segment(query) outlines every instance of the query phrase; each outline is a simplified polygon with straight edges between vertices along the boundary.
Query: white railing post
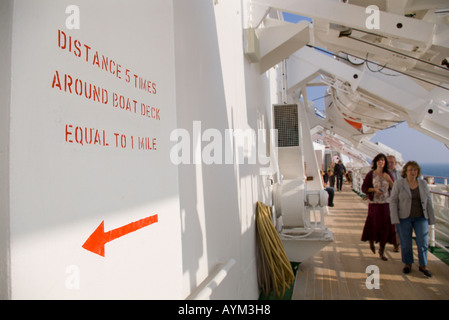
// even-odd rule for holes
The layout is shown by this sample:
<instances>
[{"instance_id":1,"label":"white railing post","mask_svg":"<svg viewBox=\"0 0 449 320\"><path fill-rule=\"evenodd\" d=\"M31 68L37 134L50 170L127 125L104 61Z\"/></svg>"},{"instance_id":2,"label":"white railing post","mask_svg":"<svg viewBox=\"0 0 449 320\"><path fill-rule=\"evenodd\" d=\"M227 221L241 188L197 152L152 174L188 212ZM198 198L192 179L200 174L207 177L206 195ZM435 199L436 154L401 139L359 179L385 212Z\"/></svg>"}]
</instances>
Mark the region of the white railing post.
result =
<instances>
[{"instance_id":1,"label":"white railing post","mask_svg":"<svg viewBox=\"0 0 449 320\"><path fill-rule=\"evenodd\" d=\"M429 228L429 234L430 246L432 252L435 245L435 225L430 225Z\"/></svg>"}]
</instances>

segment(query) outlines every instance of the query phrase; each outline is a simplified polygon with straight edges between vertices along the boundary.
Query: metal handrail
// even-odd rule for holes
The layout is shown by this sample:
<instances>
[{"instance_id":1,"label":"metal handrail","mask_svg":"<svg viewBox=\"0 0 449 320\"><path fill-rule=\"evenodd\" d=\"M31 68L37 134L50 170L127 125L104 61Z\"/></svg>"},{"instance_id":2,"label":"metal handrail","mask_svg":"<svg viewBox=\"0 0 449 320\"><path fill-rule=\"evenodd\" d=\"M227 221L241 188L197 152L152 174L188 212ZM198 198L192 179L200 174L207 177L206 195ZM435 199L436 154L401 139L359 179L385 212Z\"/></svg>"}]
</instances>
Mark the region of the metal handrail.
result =
<instances>
[{"instance_id":1,"label":"metal handrail","mask_svg":"<svg viewBox=\"0 0 449 320\"><path fill-rule=\"evenodd\" d=\"M449 178L448 177L444 177L429 175L423 175L424 178L429 177L431 177L435 179L443 179L444 182L442 183L445 185L449 184L448 183Z\"/></svg>"},{"instance_id":2,"label":"metal handrail","mask_svg":"<svg viewBox=\"0 0 449 320\"><path fill-rule=\"evenodd\" d=\"M430 193L433 193L438 195L442 195L448 197L449 197L449 193L442 192L431 190L430 189Z\"/></svg>"}]
</instances>

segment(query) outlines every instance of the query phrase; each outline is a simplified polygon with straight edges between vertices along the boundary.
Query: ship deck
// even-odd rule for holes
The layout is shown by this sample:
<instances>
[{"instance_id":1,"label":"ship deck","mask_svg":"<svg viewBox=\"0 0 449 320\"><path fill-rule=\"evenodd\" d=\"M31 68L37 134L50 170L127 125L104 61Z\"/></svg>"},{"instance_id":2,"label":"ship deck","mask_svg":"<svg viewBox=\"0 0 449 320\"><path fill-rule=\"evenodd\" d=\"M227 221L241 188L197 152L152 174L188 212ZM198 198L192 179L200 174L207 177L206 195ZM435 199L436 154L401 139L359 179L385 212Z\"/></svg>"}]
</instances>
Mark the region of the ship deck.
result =
<instances>
[{"instance_id":1,"label":"ship deck","mask_svg":"<svg viewBox=\"0 0 449 320\"><path fill-rule=\"evenodd\" d=\"M364 200L351 190L351 185L344 185L343 190L335 193L334 207L329 209L329 214L325 217L326 225L334 234L334 241L315 255L302 262L298 268L295 285L292 295L292 300L321 300L364 300L368 299L387 300L396 299L427 300L438 300L449 299L449 266L429 252L428 257L428 269L433 273L433 277L428 278L418 270L418 263L416 246L414 242L415 262L410 273L406 275L402 271L403 265L400 252L394 252L392 245L387 244L386 251L387 261L382 261L377 254L378 246L376 244L376 254L372 253L369 247L369 243L360 240L367 213L368 201ZM367 278L372 274L366 272L366 268L371 265L379 267L380 275L380 289L368 289L366 285Z\"/></svg>"}]
</instances>

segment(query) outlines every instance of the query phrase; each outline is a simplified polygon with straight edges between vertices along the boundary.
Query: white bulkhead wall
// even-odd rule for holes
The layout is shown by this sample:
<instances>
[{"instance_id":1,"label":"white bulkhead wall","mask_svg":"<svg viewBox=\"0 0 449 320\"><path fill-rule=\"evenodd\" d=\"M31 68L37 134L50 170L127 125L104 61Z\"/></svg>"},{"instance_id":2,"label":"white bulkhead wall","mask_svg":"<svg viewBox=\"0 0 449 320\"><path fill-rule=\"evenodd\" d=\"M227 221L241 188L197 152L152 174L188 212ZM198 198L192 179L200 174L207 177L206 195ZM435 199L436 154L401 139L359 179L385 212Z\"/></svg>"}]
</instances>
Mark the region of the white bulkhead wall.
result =
<instances>
[{"instance_id":1,"label":"white bulkhead wall","mask_svg":"<svg viewBox=\"0 0 449 320\"><path fill-rule=\"evenodd\" d=\"M170 162L170 133L176 129L176 103L173 2L165 0L99 1L80 0L75 3L79 13L79 29L70 27L71 1L49 0L32 1L16 0L7 2L8 19L0 19L10 24L5 28L8 50L2 50L2 61L11 61L8 75L0 78L10 83L10 102L1 99L0 119L10 119L9 141L0 138L1 150L8 152L9 164L1 157L1 177L8 178L6 206L2 204L1 221L10 224L2 227L0 296L13 299L182 299L182 252L177 167ZM104 237L94 237L88 247L84 245L98 227L104 226Z\"/></svg>"},{"instance_id":2,"label":"white bulkhead wall","mask_svg":"<svg viewBox=\"0 0 449 320\"><path fill-rule=\"evenodd\" d=\"M253 132L270 127L272 103L276 103L276 90L268 74L260 74L257 64L251 64L243 53L243 30L247 21L247 1L173 0L138 0L119 2L79 0L80 29L68 29L66 8L73 4L69 1L45 0L37 2L7 0L2 38L6 40L6 50L1 51L6 73L1 79L12 92L1 101L1 119L10 119L9 132L1 140L1 176L6 178L1 185L5 201L2 206L0 292L2 298L23 299L187 299L220 263L236 261L222 283L211 294L210 299L256 299L258 295L255 237L255 206L257 201L269 202L266 177L261 175L257 139L248 145L234 137L230 164L207 164L203 162L175 165L169 160L174 143L169 138L176 128L184 128L194 137L193 131L213 129L224 139L227 129ZM89 251L82 245L100 224L106 232L123 229L156 214L159 220L115 239L111 234L104 251ZM100 58L114 60L108 66L121 67L121 77L106 68L101 59L97 65L92 54L98 51ZM102 88L96 100L81 92L84 82ZM157 84L148 86L126 81L127 69L134 75ZM130 107L114 104L114 93L130 99ZM133 145L132 137L158 138ZM80 134L94 131L96 144ZM206 140L195 146L201 151L211 143ZM255 152L256 163L247 163ZM144 113L135 107L146 104ZM62 45L71 38L72 47ZM244 154L244 163L240 163L239 154Z\"/></svg>"},{"instance_id":3,"label":"white bulkhead wall","mask_svg":"<svg viewBox=\"0 0 449 320\"><path fill-rule=\"evenodd\" d=\"M217 129L224 139L226 130L231 129L253 130L268 129L271 116L271 99L276 100L270 94L270 83L268 74L259 74L258 64L252 64L245 56L243 50L243 29L247 19L247 1L234 0L228 1L181 0L174 1L177 119L178 127L187 129L193 137L193 121L201 121L201 133L208 129ZM255 205L257 201L267 201L268 197L265 177L259 174L261 163L249 164L247 157L244 164L238 163L237 150L243 151L248 156L248 147L236 142L233 149L234 153L234 164L179 164L179 187L182 227L183 263L183 296L189 297L217 265L235 259L236 263L221 284L212 292L211 299L254 299L258 297L255 237ZM210 141L206 140L201 143L202 150L209 145ZM225 141L223 141L223 163L225 158ZM252 144L252 152L256 152L256 145Z\"/></svg>"},{"instance_id":4,"label":"white bulkhead wall","mask_svg":"<svg viewBox=\"0 0 449 320\"><path fill-rule=\"evenodd\" d=\"M0 1L0 44L0 68L2 71L0 74L0 165L0 300L8 299L10 296L10 238L9 232L10 228L9 213L9 139L9 126L10 112L9 108L10 102L10 93L11 47L12 21L12 14L13 10L12 1Z\"/></svg>"}]
</instances>

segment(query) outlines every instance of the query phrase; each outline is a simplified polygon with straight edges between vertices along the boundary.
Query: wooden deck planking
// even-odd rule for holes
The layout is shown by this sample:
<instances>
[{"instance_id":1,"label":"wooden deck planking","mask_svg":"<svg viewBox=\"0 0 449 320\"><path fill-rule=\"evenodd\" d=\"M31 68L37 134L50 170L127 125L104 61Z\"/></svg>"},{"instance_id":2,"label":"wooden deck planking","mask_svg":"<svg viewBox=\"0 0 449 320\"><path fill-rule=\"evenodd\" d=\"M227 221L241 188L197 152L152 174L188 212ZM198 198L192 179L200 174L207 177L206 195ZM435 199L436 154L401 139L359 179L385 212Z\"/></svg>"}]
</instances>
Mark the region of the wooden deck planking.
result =
<instances>
[{"instance_id":1,"label":"wooden deck planking","mask_svg":"<svg viewBox=\"0 0 449 320\"><path fill-rule=\"evenodd\" d=\"M414 244L415 262L409 275L402 274L403 265L400 253L393 252L393 245L387 245L386 254L388 261L382 261L377 254L378 246L376 244L376 254L371 253L368 242L362 242L360 239L367 213L368 202L362 199L351 190L349 185L345 185L343 191L336 192L334 202L335 206L329 210L329 215L325 216L326 225L334 233L334 241L314 256L301 263L298 270L292 299L303 300L340 300L379 299L383 300L406 299L416 300L437 299L449 299L449 267L429 252L428 257L428 268L433 272L433 278L428 278L418 271L418 262L415 242ZM379 266L380 273L380 289L367 289L366 284L367 275L366 268L371 265Z\"/></svg>"}]
</instances>

